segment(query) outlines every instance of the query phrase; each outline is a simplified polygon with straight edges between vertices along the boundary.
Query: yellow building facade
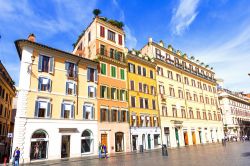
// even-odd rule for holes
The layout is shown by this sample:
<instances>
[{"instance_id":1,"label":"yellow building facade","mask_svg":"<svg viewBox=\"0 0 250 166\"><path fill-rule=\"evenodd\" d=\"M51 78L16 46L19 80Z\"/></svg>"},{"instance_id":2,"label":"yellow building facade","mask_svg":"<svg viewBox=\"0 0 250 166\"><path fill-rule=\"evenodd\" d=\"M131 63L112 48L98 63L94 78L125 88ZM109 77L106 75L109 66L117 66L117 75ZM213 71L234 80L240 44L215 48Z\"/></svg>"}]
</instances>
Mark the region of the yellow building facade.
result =
<instances>
[{"instance_id":1,"label":"yellow building facade","mask_svg":"<svg viewBox=\"0 0 250 166\"><path fill-rule=\"evenodd\" d=\"M68 157L78 157L86 155L97 154L98 149L97 130L97 116L95 112L97 106L96 99L97 75L97 62L81 57L35 42L35 36L31 34L27 40L17 40L15 43L21 62L19 86L16 117L14 133L14 147L19 147L21 151L20 163L24 163L32 161L58 159Z\"/></svg>"},{"instance_id":2,"label":"yellow building facade","mask_svg":"<svg viewBox=\"0 0 250 166\"><path fill-rule=\"evenodd\" d=\"M15 89L13 80L12 79L4 66L0 60L0 143L1 141L0 150L0 157L2 160L2 156L6 154L9 155L9 151L11 142L10 137L9 139L6 134L14 132L11 129L12 108L13 102L13 98L15 97L15 93L16 89Z\"/></svg>"},{"instance_id":3,"label":"yellow building facade","mask_svg":"<svg viewBox=\"0 0 250 166\"><path fill-rule=\"evenodd\" d=\"M131 149L134 151L139 150L139 148L148 149L146 150L158 148L161 143L160 135L159 118L158 100L157 99L156 86L157 88L155 69L156 65L151 58L150 59L147 55L143 55L139 53L134 51L130 51L127 55L128 71L128 79L127 79L129 87L128 86L129 92L129 100L130 122L131 144Z\"/></svg>"},{"instance_id":4,"label":"yellow building facade","mask_svg":"<svg viewBox=\"0 0 250 166\"><path fill-rule=\"evenodd\" d=\"M170 46L166 49L163 42L157 43L153 42L150 37L148 44L142 48L141 52L146 54L155 59L155 63L157 64L156 70L156 76L158 92L158 100L160 112L161 124L163 143L170 147L174 147L198 144L208 143L220 141L223 137L223 128L221 120L221 114L218 108L218 98L216 90L216 85L214 77L214 72L209 68L193 58L188 58L186 54L182 54L180 51L176 51Z\"/></svg>"}]
</instances>

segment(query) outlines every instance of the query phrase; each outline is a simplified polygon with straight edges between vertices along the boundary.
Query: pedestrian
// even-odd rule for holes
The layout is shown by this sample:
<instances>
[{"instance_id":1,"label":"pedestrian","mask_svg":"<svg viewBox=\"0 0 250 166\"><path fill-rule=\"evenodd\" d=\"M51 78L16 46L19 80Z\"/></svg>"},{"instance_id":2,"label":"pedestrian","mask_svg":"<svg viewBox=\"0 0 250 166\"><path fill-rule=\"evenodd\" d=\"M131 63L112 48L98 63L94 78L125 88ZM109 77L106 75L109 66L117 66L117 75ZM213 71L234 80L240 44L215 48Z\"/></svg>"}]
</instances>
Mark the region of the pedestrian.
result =
<instances>
[{"instance_id":1,"label":"pedestrian","mask_svg":"<svg viewBox=\"0 0 250 166\"><path fill-rule=\"evenodd\" d=\"M102 146L100 142L99 143L98 149L99 159L102 158Z\"/></svg>"},{"instance_id":2,"label":"pedestrian","mask_svg":"<svg viewBox=\"0 0 250 166\"><path fill-rule=\"evenodd\" d=\"M104 157L107 159L107 148L105 144L103 144Z\"/></svg>"},{"instance_id":3,"label":"pedestrian","mask_svg":"<svg viewBox=\"0 0 250 166\"><path fill-rule=\"evenodd\" d=\"M20 148L16 147L16 148L13 154L13 165L15 166L19 166L20 150Z\"/></svg>"}]
</instances>

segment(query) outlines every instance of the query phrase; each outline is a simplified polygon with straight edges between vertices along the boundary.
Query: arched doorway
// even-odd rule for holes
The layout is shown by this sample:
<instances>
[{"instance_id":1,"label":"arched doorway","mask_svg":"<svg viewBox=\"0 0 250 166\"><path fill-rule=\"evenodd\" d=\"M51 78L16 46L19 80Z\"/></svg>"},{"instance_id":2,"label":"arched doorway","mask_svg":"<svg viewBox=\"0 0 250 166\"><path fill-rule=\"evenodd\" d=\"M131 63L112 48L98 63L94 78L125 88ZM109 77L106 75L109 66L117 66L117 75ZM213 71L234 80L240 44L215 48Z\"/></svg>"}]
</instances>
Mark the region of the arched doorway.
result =
<instances>
[{"instance_id":1,"label":"arched doorway","mask_svg":"<svg viewBox=\"0 0 250 166\"><path fill-rule=\"evenodd\" d=\"M43 130L38 130L34 132L31 137L31 142L30 159L33 160L41 159L45 159L47 158L47 154L48 142L49 141L47 132Z\"/></svg>"},{"instance_id":2,"label":"arched doorway","mask_svg":"<svg viewBox=\"0 0 250 166\"><path fill-rule=\"evenodd\" d=\"M91 131L89 130L85 130L82 132L81 139L81 153L89 153L93 152L93 135Z\"/></svg>"},{"instance_id":3,"label":"arched doorway","mask_svg":"<svg viewBox=\"0 0 250 166\"><path fill-rule=\"evenodd\" d=\"M115 133L115 151L118 152L123 152L124 150L124 133L120 132L116 132L118 133Z\"/></svg>"}]
</instances>

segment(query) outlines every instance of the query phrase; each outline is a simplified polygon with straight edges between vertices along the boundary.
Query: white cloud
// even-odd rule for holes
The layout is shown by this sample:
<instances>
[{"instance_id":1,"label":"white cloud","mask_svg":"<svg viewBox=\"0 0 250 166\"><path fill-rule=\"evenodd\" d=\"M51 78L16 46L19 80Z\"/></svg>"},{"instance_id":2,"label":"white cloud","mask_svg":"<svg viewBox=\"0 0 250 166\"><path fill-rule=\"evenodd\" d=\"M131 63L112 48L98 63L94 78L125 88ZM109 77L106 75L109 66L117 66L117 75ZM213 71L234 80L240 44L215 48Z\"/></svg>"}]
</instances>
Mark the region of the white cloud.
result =
<instances>
[{"instance_id":1,"label":"white cloud","mask_svg":"<svg viewBox=\"0 0 250 166\"><path fill-rule=\"evenodd\" d=\"M180 0L178 7L173 12L173 14L171 20L172 33L176 35L181 35L191 24L195 19L197 15L198 14L197 9L199 2L199 0Z\"/></svg>"}]
</instances>

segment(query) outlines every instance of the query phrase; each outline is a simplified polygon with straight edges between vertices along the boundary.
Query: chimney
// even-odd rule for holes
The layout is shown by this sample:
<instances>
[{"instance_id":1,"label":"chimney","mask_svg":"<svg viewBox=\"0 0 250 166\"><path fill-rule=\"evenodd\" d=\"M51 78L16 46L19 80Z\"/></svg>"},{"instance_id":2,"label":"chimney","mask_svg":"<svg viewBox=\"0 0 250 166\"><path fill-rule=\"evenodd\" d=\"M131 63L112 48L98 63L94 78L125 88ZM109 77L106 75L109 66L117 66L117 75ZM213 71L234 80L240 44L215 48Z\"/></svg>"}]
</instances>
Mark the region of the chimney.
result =
<instances>
[{"instance_id":1,"label":"chimney","mask_svg":"<svg viewBox=\"0 0 250 166\"><path fill-rule=\"evenodd\" d=\"M32 32L30 35L29 33L28 39L29 41L34 42L35 42L36 37L35 36Z\"/></svg>"},{"instance_id":2,"label":"chimney","mask_svg":"<svg viewBox=\"0 0 250 166\"><path fill-rule=\"evenodd\" d=\"M148 40L149 43L152 43L153 41L154 40L150 37Z\"/></svg>"}]
</instances>

